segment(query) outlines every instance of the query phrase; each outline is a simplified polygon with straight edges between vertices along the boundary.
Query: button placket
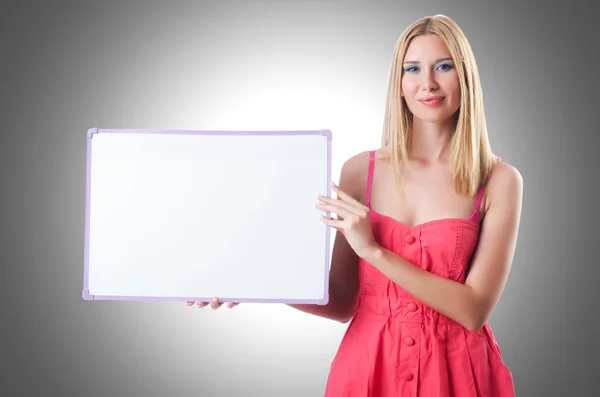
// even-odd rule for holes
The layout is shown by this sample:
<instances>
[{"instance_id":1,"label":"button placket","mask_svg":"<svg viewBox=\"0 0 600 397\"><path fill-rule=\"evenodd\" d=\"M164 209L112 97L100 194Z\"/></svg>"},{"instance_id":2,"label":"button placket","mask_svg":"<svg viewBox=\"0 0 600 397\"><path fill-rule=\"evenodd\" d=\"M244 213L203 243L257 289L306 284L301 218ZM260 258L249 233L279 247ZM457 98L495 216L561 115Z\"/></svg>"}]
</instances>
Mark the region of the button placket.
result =
<instances>
[{"instance_id":1,"label":"button placket","mask_svg":"<svg viewBox=\"0 0 600 397\"><path fill-rule=\"evenodd\" d=\"M414 380L418 374L419 358L419 351L418 340L420 333L420 327L418 326L421 317L418 311L419 307L417 302L409 301L404 304L402 316L405 321L402 326L402 335L399 361L398 366L399 371L397 375L400 382L399 389L402 395L415 396L417 391L417 382ZM404 245L407 252L407 256L412 258L415 263L420 265L421 255L417 238L419 234L418 230L406 229L403 238Z\"/></svg>"},{"instance_id":2,"label":"button placket","mask_svg":"<svg viewBox=\"0 0 600 397\"><path fill-rule=\"evenodd\" d=\"M401 381L400 390L404 395L411 396L415 396L417 391L417 384L414 380L418 372L419 360L419 351L415 352L414 349L419 349L417 341L419 337L420 328L416 325L420 322L409 320L416 315L419 308L416 302L410 301L404 305L404 317L407 321L403 326L403 334L401 352L401 370L398 376Z\"/></svg>"}]
</instances>

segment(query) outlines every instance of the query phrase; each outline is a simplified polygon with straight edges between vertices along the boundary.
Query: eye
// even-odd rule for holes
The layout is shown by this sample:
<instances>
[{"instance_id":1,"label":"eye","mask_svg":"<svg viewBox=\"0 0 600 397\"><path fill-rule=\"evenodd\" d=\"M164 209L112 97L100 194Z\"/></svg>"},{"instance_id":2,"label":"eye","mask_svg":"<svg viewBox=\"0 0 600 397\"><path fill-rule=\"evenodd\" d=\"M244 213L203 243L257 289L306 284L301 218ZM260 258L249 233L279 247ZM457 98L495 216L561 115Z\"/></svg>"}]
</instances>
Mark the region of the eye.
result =
<instances>
[{"instance_id":1,"label":"eye","mask_svg":"<svg viewBox=\"0 0 600 397\"><path fill-rule=\"evenodd\" d=\"M416 66L407 66L409 67L405 67L404 70L406 72L412 72L417 71L415 70L419 68Z\"/></svg>"},{"instance_id":2,"label":"eye","mask_svg":"<svg viewBox=\"0 0 600 397\"><path fill-rule=\"evenodd\" d=\"M454 65L446 63L441 65L438 67L444 71L447 71L453 69L454 67Z\"/></svg>"}]
</instances>

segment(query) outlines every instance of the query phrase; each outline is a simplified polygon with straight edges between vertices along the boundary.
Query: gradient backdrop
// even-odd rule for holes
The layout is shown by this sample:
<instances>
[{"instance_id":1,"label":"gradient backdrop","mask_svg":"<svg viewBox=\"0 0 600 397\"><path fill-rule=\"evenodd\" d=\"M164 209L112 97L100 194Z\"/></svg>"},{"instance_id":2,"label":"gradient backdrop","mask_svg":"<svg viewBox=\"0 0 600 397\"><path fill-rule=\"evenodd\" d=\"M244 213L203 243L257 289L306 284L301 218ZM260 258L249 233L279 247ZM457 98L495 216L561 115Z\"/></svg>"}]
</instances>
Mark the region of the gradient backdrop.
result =
<instances>
[{"instance_id":1,"label":"gradient backdrop","mask_svg":"<svg viewBox=\"0 0 600 397\"><path fill-rule=\"evenodd\" d=\"M457 20L473 45L481 74L492 148L522 173L525 185L524 208L519 242L509 284L490 321L507 363L513 372L518 396L590 396L600 394L598 304L598 173L594 169L598 144L598 35L592 7L571 2L493 2L426 1L385 1L168 1L56 2L4 1L0 12L1 184L2 232L0 291L2 295L0 396L257 396L321 396L330 364L346 326L277 305L241 305L233 310L187 307L184 303L92 302L82 301L86 131L89 127L179 129L332 129L335 181L344 160L354 153L379 145L389 67L394 46L403 28L421 16L442 13Z\"/></svg>"}]
</instances>

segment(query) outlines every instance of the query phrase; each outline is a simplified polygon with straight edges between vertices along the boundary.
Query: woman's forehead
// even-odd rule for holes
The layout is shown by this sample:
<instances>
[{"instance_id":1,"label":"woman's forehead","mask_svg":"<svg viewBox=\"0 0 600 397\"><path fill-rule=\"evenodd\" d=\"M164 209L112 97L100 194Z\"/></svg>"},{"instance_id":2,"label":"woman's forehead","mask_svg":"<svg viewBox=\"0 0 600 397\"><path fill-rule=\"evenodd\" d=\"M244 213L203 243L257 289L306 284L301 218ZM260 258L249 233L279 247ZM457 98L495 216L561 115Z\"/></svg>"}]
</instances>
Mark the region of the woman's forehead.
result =
<instances>
[{"instance_id":1,"label":"woman's forehead","mask_svg":"<svg viewBox=\"0 0 600 397\"><path fill-rule=\"evenodd\" d=\"M408 46L405 56L405 62L415 62L428 61L435 62L443 60L451 59L452 57L448 48L444 40L436 35L430 34L428 35L423 35L415 37Z\"/></svg>"}]
</instances>

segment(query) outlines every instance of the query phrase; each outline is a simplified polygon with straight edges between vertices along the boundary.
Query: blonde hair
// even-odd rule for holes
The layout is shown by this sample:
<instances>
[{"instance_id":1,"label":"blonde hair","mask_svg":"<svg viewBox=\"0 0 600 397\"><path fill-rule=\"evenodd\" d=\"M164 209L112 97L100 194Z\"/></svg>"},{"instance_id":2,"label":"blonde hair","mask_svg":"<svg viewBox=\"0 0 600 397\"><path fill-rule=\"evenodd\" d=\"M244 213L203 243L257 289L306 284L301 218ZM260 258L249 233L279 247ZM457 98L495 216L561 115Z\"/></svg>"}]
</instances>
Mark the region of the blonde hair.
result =
<instances>
[{"instance_id":1,"label":"blonde hair","mask_svg":"<svg viewBox=\"0 0 600 397\"><path fill-rule=\"evenodd\" d=\"M453 58L460 81L461 99L456 127L451 140L451 169L454 181L454 187L457 192L470 196L475 194L481 185L486 182L496 162L500 160L490 149L484 112L482 91L477 66L472 49L464 33L456 23L448 17L440 14L421 18L406 28L397 41L390 71L381 146L389 147L399 191L402 193L400 182L401 171L400 160L409 158L408 151L411 144L411 124L413 116L401 95L401 80L403 73L402 65L408 46L416 36L431 34L439 35L445 42Z\"/></svg>"}]
</instances>

